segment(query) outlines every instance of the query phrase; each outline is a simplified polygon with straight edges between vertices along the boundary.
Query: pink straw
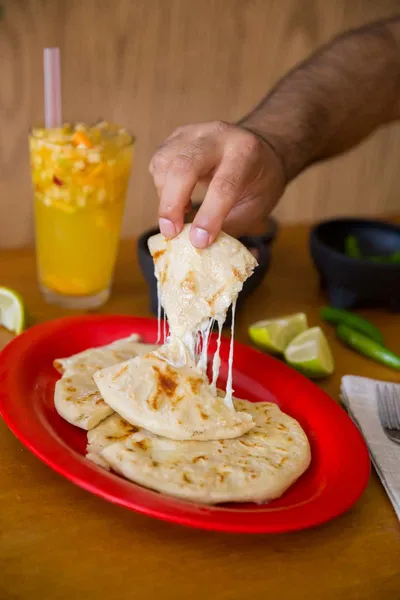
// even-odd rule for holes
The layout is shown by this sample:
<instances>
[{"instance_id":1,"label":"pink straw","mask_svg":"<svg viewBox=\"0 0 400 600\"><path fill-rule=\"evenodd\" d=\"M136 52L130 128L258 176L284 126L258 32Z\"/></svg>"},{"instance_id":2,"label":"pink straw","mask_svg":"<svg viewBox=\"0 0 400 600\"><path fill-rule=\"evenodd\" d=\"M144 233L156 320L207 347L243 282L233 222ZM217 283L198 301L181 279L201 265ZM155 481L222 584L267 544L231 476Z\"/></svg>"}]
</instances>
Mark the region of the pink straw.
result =
<instances>
[{"instance_id":1,"label":"pink straw","mask_svg":"<svg viewBox=\"0 0 400 600\"><path fill-rule=\"evenodd\" d=\"M45 127L48 128L61 127L62 123L61 106L61 88L60 65L60 53L59 48L44 48L44 85L45 107Z\"/></svg>"}]
</instances>

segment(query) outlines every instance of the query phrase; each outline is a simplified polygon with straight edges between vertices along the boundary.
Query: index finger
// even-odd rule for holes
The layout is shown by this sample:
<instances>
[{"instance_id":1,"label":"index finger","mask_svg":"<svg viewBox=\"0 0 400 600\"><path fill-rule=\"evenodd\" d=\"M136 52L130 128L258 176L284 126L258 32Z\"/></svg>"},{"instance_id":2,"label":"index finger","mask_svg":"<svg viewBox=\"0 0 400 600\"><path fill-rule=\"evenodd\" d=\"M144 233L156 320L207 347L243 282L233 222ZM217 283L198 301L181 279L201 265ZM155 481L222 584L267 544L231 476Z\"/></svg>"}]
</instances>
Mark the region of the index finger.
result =
<instances>
[{"instance_id":1,"label":"index finger","mask_svg":"<svg viewBox=\"0 0 400 600\"><path fill-rule=\"evenodd\" d=\"M185 137L177 129L173 134L168 137L155 151L150 161L148 169L153 178L154 184L160 197L161 197L167 174L172 160L177 155L179 151L186 143Z\"/></svg>"},{"instance_id":2,"label":"index finger","mask_svg":"<svg viewBox=\"0 0 400 600\"><path fill-rule=\"evenodd\" d=\"M167 237L173 237L181 231L184 221L185 209L191 199L191 195L200 178L204 176L218 165L221 157L218 142L209 138L199 138L182 148L171 162L167 173L164 186L162 190L159 211L159 222L161 232Z\"/></svg>"},{"instance_id":3,"label":"index finger","mask_svg":"<svg viewBox=\"0 0 400 600\"><path fill-rule=\"evenodd\" d=\"M195 124L179 127L158 146L151 159L149 165L149 171L153 178L160 197L164 186L167 174L172 161L183 147L191 141L194 141L208 132L212 124L197 123Z\"/></svg>"}]
</instances>

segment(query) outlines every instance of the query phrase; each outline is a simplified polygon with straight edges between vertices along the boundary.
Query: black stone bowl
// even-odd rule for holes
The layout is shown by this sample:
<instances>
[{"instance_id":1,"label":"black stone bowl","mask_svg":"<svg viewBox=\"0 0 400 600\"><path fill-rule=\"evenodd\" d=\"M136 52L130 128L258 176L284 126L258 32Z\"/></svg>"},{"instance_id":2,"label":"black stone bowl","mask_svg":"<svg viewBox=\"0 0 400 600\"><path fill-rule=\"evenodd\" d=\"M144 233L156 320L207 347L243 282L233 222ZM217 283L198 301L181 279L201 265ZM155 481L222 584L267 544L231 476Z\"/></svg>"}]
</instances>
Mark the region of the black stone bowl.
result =
<instances>
[{"instance_id":1,"label":"black stone bowl","mask_svg":"<svg viewBox=\"0 0 400 600\"><path fill-rule=\"evenodd\" d=\"M400 227L395 225L376 220L344 218L325 221L313 228L310 234L310 249L313 261L320 275L321 285L326 291L331 305L338 308L349 309L357 305L388 308L394 311L400 311L400 264L376 263L364 258L352 258L345 254L345 240L348 235L354 235L358 240L361 254L369 256L389 255L400 250Z\"/></svg>"},{"instance_id":2,"label":"black stone bowl","mask_svg":"<svg viewBox=\"0 0 400 600\"><path fill-rule=\"evenodd\" d=\"M262 235L241 237L240 240L249 250L253 250L259 263L251 277L245 281L237 302L237 310L239 310L245 300L262 282L268 270L271 259L271 249L272 243L276 236L278 228L276 221L271 218L267 232ZM150 307L153 314L157 315L157 284L154 272L154 264L147 245L148 239L159 232L159 228L154 228L142 234L138 240L138 257L140 268L149 288L150 300ZM231 311L229 311L225 322L225 326L229 326L231 322Z\"/></svg>"}]
</instances>

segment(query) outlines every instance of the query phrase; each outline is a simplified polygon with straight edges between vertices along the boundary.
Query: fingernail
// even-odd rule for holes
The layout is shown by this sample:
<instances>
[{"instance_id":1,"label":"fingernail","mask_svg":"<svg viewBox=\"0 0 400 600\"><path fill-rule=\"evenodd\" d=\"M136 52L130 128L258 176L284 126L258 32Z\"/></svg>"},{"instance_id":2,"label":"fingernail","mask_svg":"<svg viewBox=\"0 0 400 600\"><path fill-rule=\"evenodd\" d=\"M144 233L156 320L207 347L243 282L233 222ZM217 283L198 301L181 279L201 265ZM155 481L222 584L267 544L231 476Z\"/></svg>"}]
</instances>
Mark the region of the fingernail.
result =
<instances>
[{"instance_id":1,"label":"fingernail","mask_svg":"<svg viewBox=\"0 0 400 600\"><path fill-rule=\"evenodd\" d=\"M173 223L169 219L161 218L159 220L159 225L161 233L167 238L171 238L175 236L176 234L176 229Z\"/></svg>"},{"instance_id":2,"label":"fingernail","mask_svg":"<svg viewBox=\"0 0 400 600\"><path fill-rule=\"evenodd\" d=\"M208 246L209 240L209 234L205 229L197 227L196 227L192 229L191 234L191 240L194 246L198 248L204 248Z\"/></svg>"}]
</instances>

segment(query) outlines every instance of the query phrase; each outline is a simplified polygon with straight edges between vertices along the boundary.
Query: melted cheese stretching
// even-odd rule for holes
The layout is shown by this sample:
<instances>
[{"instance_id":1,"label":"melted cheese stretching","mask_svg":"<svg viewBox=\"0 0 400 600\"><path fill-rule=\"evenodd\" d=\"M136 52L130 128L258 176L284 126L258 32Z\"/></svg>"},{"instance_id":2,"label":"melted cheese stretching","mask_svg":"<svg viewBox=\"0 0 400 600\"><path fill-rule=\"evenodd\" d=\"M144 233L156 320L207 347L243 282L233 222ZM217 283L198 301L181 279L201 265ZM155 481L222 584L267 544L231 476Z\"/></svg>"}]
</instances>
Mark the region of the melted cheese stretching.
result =
<instances>
[{"instance_id":1,"label":"melted cheese stretching","mask_svg":"<svg viewBox=\"0 0 400 600\"><path fill-rule=\"evenodd\" d=\"M245 280L251 275L257 263L252 254L237 240L222 232L210 248L199 250L193 247L189 238L190 225L185 225L181 233L171 240L167 240L160 234L149 239L149 248L154 260L158 295L158 316L160 320L162 306L169 323L170 334L166 346L171 348L171 352L167 352L167 359L175 366L182 364L182 358L189 359L199 371L205 373L207 366L207 353L210 334L216 320L219 328L217 347L213 360L213 370L210 390L215 396L220 364L219 353L222 327L228 310L232 303L232 314L231 337L228 365L228 375L225 400L226 406L234 410L232 399L232 378L234 321L236 300ZM164 342L165 340L165 321L164 323ZM161 328L159 323L158 328L159 333Z\"/></svg>"}]
</instances>

